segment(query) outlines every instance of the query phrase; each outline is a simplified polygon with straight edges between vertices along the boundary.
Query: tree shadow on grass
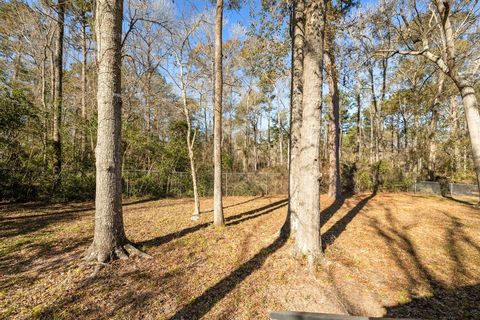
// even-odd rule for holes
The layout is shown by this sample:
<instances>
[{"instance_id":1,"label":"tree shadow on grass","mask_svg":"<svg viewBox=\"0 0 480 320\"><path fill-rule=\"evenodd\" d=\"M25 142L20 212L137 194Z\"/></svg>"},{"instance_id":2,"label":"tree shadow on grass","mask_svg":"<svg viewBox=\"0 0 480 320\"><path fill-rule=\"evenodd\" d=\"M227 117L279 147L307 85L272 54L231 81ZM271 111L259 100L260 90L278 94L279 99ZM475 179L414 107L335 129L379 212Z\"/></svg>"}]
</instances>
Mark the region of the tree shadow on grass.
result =
<instances>
[{"instance_id":1,"label":"tree shadow on grass","mask_svg":"<svg viewBox=\"0 0 480 320\"><path fill-rule=\"evenodd\" d=\"M19 215L11 217L0 217L0 238L14 237L19 235L23 235L41 230L53 224L71 221L76 218L82 213L89 212L93 214L96 206L90 204L71 209L63 210L60 208L51 207L55 205L45 206L41 204L26 204L17 206L13 205L10 209L1 212L9 212L21 209L35 210L35 205L39 206L37 210L43 212L38 214L23 215ZM125 203L122 206L128 206L157 200L152 198L148 198Z\"/></svg>"},{"instance_id":2,"label":"tree shadow on grass","mask_svg":"<svg viewBox=\"0 0 480 320\"><path fill-rule=\"evenodd\" d=\"M335 214L343 205L345 202L346 198L348 198L351 196L343 196L336 198L334 202L328 207L321 211L321 227L323 227Z\"/></svg>"},{"instance_id":3,"label":"tree shadow on grass","mask_svg":"<svg viewBox=\"0 0 480 320\"><path fill-rule=\"evenodd\" d=\"M241 222L252 219L271 212L284 206L288 203L288 199L284 199L274 202L262 207L251 210L232 216L226 218L226 226L235 225ZM141 246L159 246L169 242L175 239L180 238L189 234L206 228L211 225L211 221L199 224L183 229L182 230L148 240L136 243Z\"/></svg>"},{"instance_id":4,"label":"tree shadow on grass","mask_svg":"<svg viewBox=\"0 0 480 320\"><path fill-rule=\"evenodd\" d=\"M387 317L409 317L433 319L480 319L480 288L478 284L462 286L454 288L447 284L433 272L433 268L447 268L443 266L434 265L426 263L416 247L416 243L409 232L411 226L405 226L394 216L389 208L385 208L387 212L387 224L382 224L376 219L372 219L370 224L385 241L389 248L391 256L403 274L407 277L408 285L407 291L411 298L409 302L387 307ZM434 251L441 249L448 253L452 266L453 274L449 281L454 285L462 284L462 279L467 279L471 277L471 273L465 265L462 246L469 246L480 253L480 247L465 233L464 228L457 217L449 213L440 211L445 217L444 224L446 228L446 248L437 248L433 244L430 250ZM416 297L415 293L418 287L428 288L429 296Z\"/></svg>"},{"instance_id":5,"label":"tree shadow on grass","mask_svg":"<svg viewBox=\"0 0 480 320\"><path fill-rule=\"evenodd\" d=\"M222 207L225 209L241 205L258 200L264 198L263 194L262 196L258 196L247 200L230 205ZM202 214L209 213L213 212L213 209L209 209L211 210L206 210L201 212Z\"/></svg>"},{"instance_id":6,"label":"tree shadow on grass","mask_svg":"<svg viewBox=\"0 0 480 320\"><path fill-rule=\"evenodd\" d=\"M322 235L322 246L324 251L328 246L333 244L336 239L345 231L348 225L355 217L366 205L376 194L375 192L370 195L364 198L356 204L356 206L351 209L340 219ZM332 206L331 214L329 217L327 213L327 221L333 214L337 210L344 204L340 201L338 204L334 203ZM325 221L322 225L326 222Z\"/></svg>"},{"instance_id":7,"label":"tree shadow on grass","mask_svg":"<svg viewBox=\"0 0 480 320\"><path fill-rule=\"evenodd\" d=\"M478 204L474 201L472 202L455 198L454 198L451 196L446 196L442 198L444 198L449 200L452 201L462 204L467 205L471 207L473 207Z\"/></svg>"},{"instance_id":8,"label":"tree shadow on grass","mask_svg":"<svg viewBox=\"0 0 480 320\"><path fill-rule=\"evenodd\" d=\"M200 319L206 314L221 300L233 290L238 285L254 272L262 267L268 257L285 245L290 234L290 217L288 213L286 219L281 229L278 237L269 245L263 248L254 256L236 269L213 286L208 289L201 295L196 298L185 306L169 319L171 320L192 319ZM287 200L282 200L285 201L285 205Z\"/></svg>"},{"instance_id":9,"label":"tree shadow on grass","mask_svg":"<svg viewBox=\"0 0 480 320\"><path fill-rule=\"evenodd\" d=\"M433 296L413 298L410 302L390 307L387 307L387 317L414 317L426 319L480 319L480 285L473 285L452 289L438 288Z\"/></svg>"}]
</instances>

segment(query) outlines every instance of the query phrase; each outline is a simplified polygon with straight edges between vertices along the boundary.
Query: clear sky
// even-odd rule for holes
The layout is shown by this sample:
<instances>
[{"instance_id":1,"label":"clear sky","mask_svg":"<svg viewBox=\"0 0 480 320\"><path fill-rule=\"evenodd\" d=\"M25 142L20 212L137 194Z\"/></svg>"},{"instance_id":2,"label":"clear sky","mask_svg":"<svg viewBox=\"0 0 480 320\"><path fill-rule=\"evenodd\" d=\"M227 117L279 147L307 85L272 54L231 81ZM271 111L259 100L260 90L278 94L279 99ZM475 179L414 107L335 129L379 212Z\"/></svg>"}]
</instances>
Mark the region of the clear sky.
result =
<instances>
[{"instance_id":1,"label":"clear sky","mask_svg":"<svg viewBox=\"0 0 480 320\"><path fill-rule=\"evenodd\" d=\"M260 0L243 0L241 8L237 10L224 9L224 22L223 37L225 41L232 37L232 28L237 24L247 27L251 22L250 13L252 9L256 11L260 8ZM205 9L209 9L214 10L216 1L214 0L172 0L179 12L191 12L193 13L202 11ZM226 4L228 0L225 1Z\"/></svg>"}]
</instances>

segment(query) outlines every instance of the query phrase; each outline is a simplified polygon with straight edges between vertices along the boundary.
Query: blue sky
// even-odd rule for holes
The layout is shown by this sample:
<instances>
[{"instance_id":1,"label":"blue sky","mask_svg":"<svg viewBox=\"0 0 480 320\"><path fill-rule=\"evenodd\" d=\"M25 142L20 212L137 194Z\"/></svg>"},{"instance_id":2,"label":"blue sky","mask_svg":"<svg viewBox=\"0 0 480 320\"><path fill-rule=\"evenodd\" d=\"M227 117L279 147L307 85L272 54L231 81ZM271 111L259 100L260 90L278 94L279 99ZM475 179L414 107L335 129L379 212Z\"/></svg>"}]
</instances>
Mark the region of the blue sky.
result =
<instances>
[{"instance_id":1,"label":"blue sky","mask_svg":"<svg viewBox=\"0 0 480 320\"><path fill-rule=\"evenodd\" d=\"M246 27L251 23L250 12L251 9L258 10L260 7L260 0L244 0L240 9L236 10L230 10L225 8L224 13L224 22L223 39L226 40L230 39L232 36L232 28L235 24L239 24ZM178 12L187 12L192 11L192 13L196 11L198 12L206 8L214 10L215 6L215 0L172 0ZM226 4L228 0L224 0Z\"/></svg>"}]
</instances>

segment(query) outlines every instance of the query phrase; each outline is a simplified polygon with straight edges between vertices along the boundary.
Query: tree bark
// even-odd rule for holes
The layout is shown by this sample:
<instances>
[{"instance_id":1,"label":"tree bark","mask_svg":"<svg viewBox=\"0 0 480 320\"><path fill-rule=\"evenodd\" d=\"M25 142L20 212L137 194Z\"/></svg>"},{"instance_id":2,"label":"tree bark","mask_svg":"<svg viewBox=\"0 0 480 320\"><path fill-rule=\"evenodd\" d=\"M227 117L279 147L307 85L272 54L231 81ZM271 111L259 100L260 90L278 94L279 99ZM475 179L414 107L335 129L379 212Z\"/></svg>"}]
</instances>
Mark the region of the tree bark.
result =
<instances>
[{"instance_id":1,"label":"tree bark","mask_svg":"<svg viewBox=\"0 0 480 320\"><path fill-rule=\"evenodd\" d=\"M215 54L214 61L215 65L214 100L214 225L218 226L222 226L225 224L223 211L222 194L222 150L221 146L222 142L222 106L223 84L222 40L223 18L223 0L217 0L216 8L215 29Z\"/></svg>"},{"instance_id":2,"label":"tree bark","mask_svg":"<svg viewBox=\"0 0 480 320\"><path fill-rule=\"evenodd\" d=\"M320 233L320 180L321 176L320 165L321 116L322 100L322 89L323 51L325 8L322 0L312 0L305 5L305 31L303 77L303 99L302 122L300 137L300 173L298 179L297 186L301 186L304 191L300 194L299 201L297 230L295 240L297 253L305 255L311 265L322 253L322 249Z\"/></svg>"},{"instance_id":3,"label":"tree bark","mask_svg":"<svg viewBox=\"0 0 480 320\"><path fill-rule=\"evenodd\" d=\"M64 31L65 5L66 4L65 0L58 0L56 10L57 10L56 33L53 72L54 70L54 79L53 112L53 146L54 152L53 167L53 171L56 177L55 187L60 181L60 177L62 162L61 130L62 113L63 79L63 53Z\"/></svg>"},{"instance_id":4,"label":"tree bark","mask_svg":"<svg viewBox=\"0 0 480 320\"><path fill-rule=\"evenodd\" d=\"M93 243L86 253L86 259L107 262L116 258L127 258L126 252L129 242L125 234L122 211L121 152L121 110L122 106L121 93L121 41L123 4L122 0L98 0L96 5L95 24L95 33L97 41L97 57L98 73L97 82L98 128L96 152L96 199L95 226Z\"/></svg>"},{"instance_id":5,"label":"tree bark","mask_svg":"<svg viewBox=\"0 0 480 320\"><path fill-rule=\"evenodd\" d=\"M356 153L355 151L356 156L355 158L357 162L362 158L362 139L361 106L361 85L360 72L357 72L357 81L355 89L356 101L357 106L356 123L357 127L356 138Z\"/></svg>"},{"instance_id":6,"label":"tree bark","mask_svg":"<svg viewBox=\"0 0 480 320\"><path fill-rule=\"evenodd\" d=\"M338 77L338 72L335 64L334 53L334 41L333 30L328 30L325 39L325 48L324 59L325 67L329 90L328 100L329 108L329 114L328 133L329 137L328 141L329 163L329 183L328 196L336 199L341 196L340 162L340 117L339 106Z\"/></svg>"},{"instance_id":7,"label":"tree bark","mask_svg":"<svg viewBox=\"0 0 480 320\"><path fill-rule=\"evenodd\" d=\"M445 77L444 73L440 71L438 77L438 82L437 91L434 97L431 108L432 116L430 124L429 133L429 143L428 170L428 178L431 182L435 180L436 162L436 150L437 152L436 135L437 127L439 111L440 99L443 89Z\"/></svg>"},{"instance_id":8,"label":"tree bark","mask_svg":"<svg viewBox=\"0 0 480 320\"><path fill-rule=\"evenodd\" d=\"M86 136L87 134L85 129L86 125L87 117L86 94L87 86L87 74L86 76L87 68L87 43L86 24L87 24L85 11L83 11L81 16L82 46L82 56L81 79L81 118L82 122L81 133L81 154L82 160L85 160L86 146Z\"/></svg>"},{"instance_id":9,"label":"tree bark","mask_svg":"<svg viewBox=\"0 0 480 320\"><path fill-rule=\"evenodd\" d=\"M194 147L196 134L194 133L192 138L192 128L190 111L188 107L186 87L183 78L183 68L181 65L180 70L180 74L182 89L182 93L183 109L185 117L187 124L187 144L189 160L190 162L192 183L194 198L194 209L192 215L192 220L198 220L200 216L200 204L198 191L194 151Z\"/></svg>"},{"instance_id":10,"label":"tree bark","mask_svg":"<svg viewBox=\"0 0 480 320\"><path fill-rule=\"evenodd\" d=\"M47 44L45 44L43 48L43 52L41 70L41 98L42 102L43 120L43 151L42 149L43 157L43 162L44 170L47 170L48 164L48 160L47 156L48 152L48 131L49 133L48 126L48 108L47 97L46 74L46 65L47 55L46 48Z\"/></svg>"},{"instance_id":11,"label":"tree bark","mask_svg":"<svg viewBox=\"0 0 480 320\"><path fill-rule=\"evenodd\" d=\"M302 121L303 95L303 69L304 47L305 15L304 14L305 4L304 0L295 0L292 16L292 63L291 86L290 126L289 157L289 209L291 233L294 234L297 228L300 196L300 186L298 178L300 174L300 145Z\"/></svg>"},{"instance_id":12,"label":"tree bark","mask_svg":"<svg viewBox=\"0 0 480 320\"><path fill-rule=\"evenodd\" d=\"M480 116L478 108L478 103L473 86L466 86L461 88L461 95L463 104L465 109L465 114L472 150L474 166L477 178L477 184L480 191Z\"/></svg>"}]
</instances>

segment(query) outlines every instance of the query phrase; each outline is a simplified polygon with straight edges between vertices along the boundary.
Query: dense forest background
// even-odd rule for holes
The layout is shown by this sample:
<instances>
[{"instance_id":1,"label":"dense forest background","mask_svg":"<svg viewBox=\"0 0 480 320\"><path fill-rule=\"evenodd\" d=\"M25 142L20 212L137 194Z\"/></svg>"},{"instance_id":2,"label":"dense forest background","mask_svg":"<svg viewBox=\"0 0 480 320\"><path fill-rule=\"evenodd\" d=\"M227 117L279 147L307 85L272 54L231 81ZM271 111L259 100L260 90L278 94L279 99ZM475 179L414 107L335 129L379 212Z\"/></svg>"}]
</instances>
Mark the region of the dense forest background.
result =
<instances>
[{"instance_id":1,"label":"dense forest background","mask_svg":"<svg viewBox=\"0 0 480 320\"><path fill-rule=\"evenodd\" d=\"M448 179L455 182L472 183L476 182L464 113L458 91L450 78L444 76L436 66L414 56L379 54L380 50L395 41L394 32L383 20L389 3L377 7L352 3L346 8L333 8L329 16L330 51L334 60L340 110L340 153L343 190L406 190L414 181ZM87 0L66 1L64 16L65 27L61 45L63 58L58 66L58 6L47 1L2 1L0 5L0 180L1 200L76 199L93 199L95 191L95 152L97 128L96 97L96 61L93 34L92 3ZM213 25L215 14L209 3L180 7L168 1L132 1L125 2L122 45L122 139L124 192L129 196L163 196L192 193L191 171L195 171L200 196L211 195L213 186ZM249 25L227 22L229 33L224 42L223 139L223 174L243 173L242 179L237 178L236 192L246 195L264 193L262 176L287 184L289 159L291 51L290 24L291 9L288 2L265 2L261 4L244 3L252 17ZM330 109L322 108L321 154L323 185L327 186L330 140ZM468 60L468 53L478 48L479 31L473 24L466 27L458 40L459 56ZM467 13L460 12L452 18L458 25L467 20ZM333 85L326 80L324 93L331 93ZM333 99L331 94L324 94L325 106Z\"/></svg>"}]
</instances>

